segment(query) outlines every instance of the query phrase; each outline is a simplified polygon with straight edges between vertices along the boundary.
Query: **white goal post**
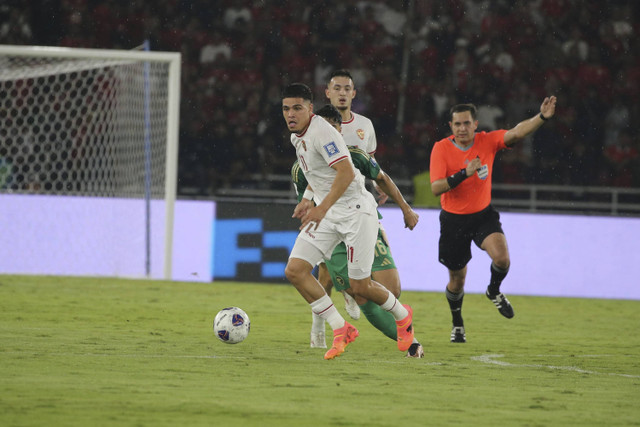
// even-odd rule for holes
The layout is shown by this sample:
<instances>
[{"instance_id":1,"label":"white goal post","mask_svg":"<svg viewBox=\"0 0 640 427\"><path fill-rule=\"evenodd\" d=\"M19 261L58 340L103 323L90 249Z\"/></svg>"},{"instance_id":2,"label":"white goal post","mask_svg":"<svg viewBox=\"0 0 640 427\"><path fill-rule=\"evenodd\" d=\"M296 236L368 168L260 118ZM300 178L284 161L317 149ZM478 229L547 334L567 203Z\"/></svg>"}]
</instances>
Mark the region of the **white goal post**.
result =
<instances>
[{"instance_id":1,"label":"white goal post","mask_svg":"<svg viewBox=\"0 0 640 427\"><path fill-rule=\"evenodd\" d=\"M71 200L88 199L100 202L107 200L135 201L135 216L147 216L138 225L145 224L146 276L150 276L150 260L162 259L162 277L171 280L174 210L176 197L180 92L181 53L5 45L0 47L0 198L20 196L32 202L37 197ZM150 255L151 224L150 208L163 205L164 209L164 229L163 244L164 256ZM107 243L109 230L102 230L94 248ZM116 265L114 275L132 275ZM125 247L127 242L115 242ZM87 235L86 240L95 238Z\"/></svg>"}]
</instances>

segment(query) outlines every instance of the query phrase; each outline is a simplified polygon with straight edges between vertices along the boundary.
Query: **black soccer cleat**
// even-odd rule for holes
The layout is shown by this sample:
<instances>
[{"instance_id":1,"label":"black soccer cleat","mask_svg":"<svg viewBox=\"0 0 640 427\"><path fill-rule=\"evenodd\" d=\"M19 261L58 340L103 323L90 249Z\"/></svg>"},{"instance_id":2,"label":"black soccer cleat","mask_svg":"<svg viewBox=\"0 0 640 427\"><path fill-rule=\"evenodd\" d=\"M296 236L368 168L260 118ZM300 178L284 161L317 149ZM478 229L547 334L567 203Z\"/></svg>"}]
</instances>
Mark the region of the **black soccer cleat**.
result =
<instances>
[{"instance_id":1,"label":"black soccer cleat","mask_svg":"<svg viewBox=\"0 0 640 427\"><path fill-rule=\"evenodd\" d=\"M455 343L466 343L466 338L464 326L457 326L459 327L454 326L452 329L450 342Z\"/></svg>"},{"instance_id":2,"label":"black soccer cleat","mask_svg":"<svg viewBox=\"0 0 640 427\"><path fill-rule=\"evenodd\" d=\"M487 298L491 300L501 314L505 317L510 319L514 317L514 312L513 308L508 300L503 293L499 293L492 296L487 289L486 294Z\"/></svg>"},{"instance_id":3,"label":"black soccer cleat","mask_svg":"<svg viewBox=\"0 0 640 427\"><path fill-rule=\"evenodd\" d=\"M412 343L407 353L406 357L411 358L423 358L424 356L424 351L422 345L419 343Z\"/></svg>"}]
</instances>

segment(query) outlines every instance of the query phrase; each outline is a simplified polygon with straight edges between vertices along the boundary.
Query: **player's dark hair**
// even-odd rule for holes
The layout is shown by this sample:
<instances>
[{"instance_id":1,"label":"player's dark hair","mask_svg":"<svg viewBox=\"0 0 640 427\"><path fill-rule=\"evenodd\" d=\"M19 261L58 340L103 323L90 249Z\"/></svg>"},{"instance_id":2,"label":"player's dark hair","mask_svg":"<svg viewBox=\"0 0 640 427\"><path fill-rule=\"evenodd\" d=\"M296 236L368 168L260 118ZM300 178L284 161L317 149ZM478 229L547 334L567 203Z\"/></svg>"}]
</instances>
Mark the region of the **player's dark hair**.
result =
<instances>
[{"instance_id":1,"label":"player's dark hair","mask_svg":"<svg viewBox=\"0 0 640 427\"><path fill-rule=\"evenodd\" d=\"M331 104L327 104L318 110L314 112L317 115L322 117L326 119L333 125L342 125L342 115L336 107Z\"/></svg>"},{"instance_id":2,"label":"player's dark hair","mask_svg":"<svg viewBox=\"0 0 640 427\"><path fill-rule=\"evenodd\" d=\"M344 69L337 69L332 72L329 77L329 81L335 77L345 77L351 79L353 83L354 80L351 74L348 70ZM355 81L354 84L355 86Z\"/></svg>"},{"instance_id":3,"label":"player's dark hair","mask_svg":"<svg viewBox=\"0 0 640 427\"><path fill-rule=\"evenodd\" d=\"M477 109L475 105L470 103L466 104L460 104L453 106L450 110L450 119L453 119L453 114L462 112L469 111L473 119L476 120L477 116Z\"/></svg>"},{"instance_id":4,"label":"player's dark hair","mask_svg":"<svg viewBox=\"0 0 640 427\"><path fill-rule=\"evenodd\" d=\"M292 83L284 88L282 92L282 99L287 98L301 98L308 101L313 102L313 94L310 88L306 85L302 83Z\"/></svg>"}]
</instances>

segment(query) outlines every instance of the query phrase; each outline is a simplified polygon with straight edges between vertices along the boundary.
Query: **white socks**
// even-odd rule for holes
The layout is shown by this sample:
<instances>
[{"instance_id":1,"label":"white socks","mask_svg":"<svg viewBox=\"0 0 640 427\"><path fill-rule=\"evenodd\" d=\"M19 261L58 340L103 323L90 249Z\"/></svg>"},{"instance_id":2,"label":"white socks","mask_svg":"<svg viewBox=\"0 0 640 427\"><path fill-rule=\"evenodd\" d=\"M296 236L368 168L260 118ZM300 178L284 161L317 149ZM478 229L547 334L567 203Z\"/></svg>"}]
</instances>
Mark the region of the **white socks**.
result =
<instances>
[{"instance_id":1,"label":"white socks","mask_svg":"<svg viewBox=\"0 0 640 427\"><path fill-rule=\"evenodd\" d=\"M325 333L325 320L320 316L314 312L312 310L312 323L311 332L314 333Z\"/></svg>"},{"instance_id":2,"label":"white socks","mask_svg":"<svg viewBox=\"0 0 640 427\"><path fill-rule=\"evenodd\" d=\"M406 308L402 305L392 293L388 291L388 298L386 302L379 306L383 309L390 312L394 317L396 321L401 320L407 317L409 313Z\"/></svg>"},{"instance_id":3,"label":"white socks","mask_svg":"<svg viewBox=\"0 0 640 427\"><path fill-rule=\"evenodd\" d=\"M327 321L333 330L341 328L345 325L345 321L336 308L333 303L331 299L328 295L324 295L324 296L317 300L310 303L311 308L314 314Z\"/></svg>"}]
</instances>

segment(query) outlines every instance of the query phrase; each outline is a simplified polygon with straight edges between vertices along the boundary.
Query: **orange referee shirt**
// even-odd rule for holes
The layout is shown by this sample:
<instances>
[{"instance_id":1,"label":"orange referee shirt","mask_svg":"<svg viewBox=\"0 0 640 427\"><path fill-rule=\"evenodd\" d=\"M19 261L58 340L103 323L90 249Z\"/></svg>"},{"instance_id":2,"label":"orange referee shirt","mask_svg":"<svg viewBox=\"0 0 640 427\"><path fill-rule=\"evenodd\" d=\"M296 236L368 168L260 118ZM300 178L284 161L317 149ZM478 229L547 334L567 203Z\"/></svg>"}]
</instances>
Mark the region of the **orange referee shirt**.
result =
<instances>
[{"instance_id":1,"label":"orange referee shirt","mask_svg":"<svg viewBox=\"0 0 640 427\"><path fill-rule=\"evenodd\" d=\"M488 168L488 174L482 180L476 172L453 189L441 194L441 205L443 210L456 214L470 214L478 212L487 207L491 201L491 185L493 165L496 153L501 150L507 148L504 142L504 135L507 130L498 130L490 132L477 132L471 145L465 148L457 145L454 141L454 135L436 142L432 151L430 162L430 176L431 182L450 176L466 167L469 162L479 156L483 168Z\"/></svg>"}]
</instances>

